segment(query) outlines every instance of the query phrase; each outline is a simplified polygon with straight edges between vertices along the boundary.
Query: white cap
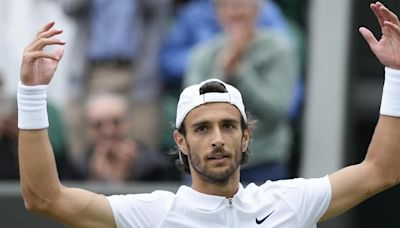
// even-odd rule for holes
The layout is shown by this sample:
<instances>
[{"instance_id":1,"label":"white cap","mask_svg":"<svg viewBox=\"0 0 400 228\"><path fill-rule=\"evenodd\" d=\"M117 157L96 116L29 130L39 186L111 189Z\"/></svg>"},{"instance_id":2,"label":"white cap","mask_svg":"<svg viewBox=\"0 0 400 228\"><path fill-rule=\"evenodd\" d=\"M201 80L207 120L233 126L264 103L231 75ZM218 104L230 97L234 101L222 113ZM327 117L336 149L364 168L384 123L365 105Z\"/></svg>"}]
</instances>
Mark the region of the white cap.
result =
<instances>
[{"instance_id":1,"label":"white cap","mask_svg":"<svg viewBox=\"0 0 400 228\"><path fill-rule=\"evenodd\" d=\"M188 87L184 89L180 95L179 101L177 106L176 125L175 125L178 129L188 113L195 108L203 104L217 102L224 102L229 103L235 106L240 112L245 122L247 123L247 117L245 112L245 108L243 102L242 97L238 89L220 80L213 78ZM206 83L210 82L212 81L219 82L225 86L227 92L208 92L200 95L200 88Z\"/></svg>"}]
</instances>

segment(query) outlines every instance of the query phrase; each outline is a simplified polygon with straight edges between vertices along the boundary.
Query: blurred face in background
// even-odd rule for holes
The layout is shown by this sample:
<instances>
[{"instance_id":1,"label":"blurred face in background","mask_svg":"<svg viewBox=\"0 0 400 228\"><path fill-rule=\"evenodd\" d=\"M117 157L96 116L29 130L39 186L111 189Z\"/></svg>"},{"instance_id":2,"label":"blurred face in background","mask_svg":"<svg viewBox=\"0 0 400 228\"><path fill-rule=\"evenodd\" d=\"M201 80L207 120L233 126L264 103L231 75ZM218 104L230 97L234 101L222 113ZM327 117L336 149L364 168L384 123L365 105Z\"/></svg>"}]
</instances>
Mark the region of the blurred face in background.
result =
<instances>
[{"instance_id":1,"label":"blurred face in background","mask_svg":"<svg viewBox=\"0 0 400 228\"><path fill-rule=\"evenodd\" d=\"M229 30L233 28L239 27L243 29L249 28L253 28L255 24L257 19L260 6L260 0L215 0L216 8L220 23L224 30Z\"/></svg>"},{"instance_id":2,"label":"blurred face in background","mask_svg":"<svg viewBox=\"0 0 400 228\"><path fill-rule=\"evenodd\" d=\"M4 97L4 94L3 97L0 97L0 141L7 137L9 139L17 140L18 136L18 132L19 130L17 126L17 110L14 104L14 100L10 98Z\"/></svg>"},{"instance_id":3,"label":"blurred face in background","mask_svg":"<svg viewBox=\"0 0 400 228\"><path fill-rule=\"evenodd\" d=\"M95 141L114 140L122 140L126 138L128 131L129 126L127 122L127 103L120 97L116 95L107 94L94 97L90 99L87 104L87 120L89 127L89 139Z\"/></svg>"}]
</instances>

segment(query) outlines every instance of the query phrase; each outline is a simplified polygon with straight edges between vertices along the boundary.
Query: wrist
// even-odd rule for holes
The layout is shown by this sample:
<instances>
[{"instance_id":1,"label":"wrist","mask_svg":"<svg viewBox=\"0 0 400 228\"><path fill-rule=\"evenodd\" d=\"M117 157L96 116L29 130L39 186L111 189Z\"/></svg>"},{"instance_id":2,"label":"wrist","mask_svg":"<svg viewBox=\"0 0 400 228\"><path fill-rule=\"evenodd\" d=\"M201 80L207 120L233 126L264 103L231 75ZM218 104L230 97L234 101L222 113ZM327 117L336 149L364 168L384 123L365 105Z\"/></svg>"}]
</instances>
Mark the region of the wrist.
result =
<instances>
[{"instance_id":1,"label":"wrist","mask_svg":"<svg viewBox=\"0 0 400 228\"><path fill-rule=\"evenodd\" d=\"M395 69L387 67L385 69L385 81L383 89L381 105L380 112L383 115L391 116L400 117L400 70Z\"/></svg>"},{"instance_id":2,"label":"wrist","mask_svg":"<svg viewBox=\"0 0 400 228\"><path fill-rule=\"evenodd\" d=\"M29 130L43 129L49 126L47 111L47 100L46 102L47 94L47 85L43 85L27 86L19 82L18 87L17 97L18 107L18 126L20 129Z\"/></svg>"}]
</instances>

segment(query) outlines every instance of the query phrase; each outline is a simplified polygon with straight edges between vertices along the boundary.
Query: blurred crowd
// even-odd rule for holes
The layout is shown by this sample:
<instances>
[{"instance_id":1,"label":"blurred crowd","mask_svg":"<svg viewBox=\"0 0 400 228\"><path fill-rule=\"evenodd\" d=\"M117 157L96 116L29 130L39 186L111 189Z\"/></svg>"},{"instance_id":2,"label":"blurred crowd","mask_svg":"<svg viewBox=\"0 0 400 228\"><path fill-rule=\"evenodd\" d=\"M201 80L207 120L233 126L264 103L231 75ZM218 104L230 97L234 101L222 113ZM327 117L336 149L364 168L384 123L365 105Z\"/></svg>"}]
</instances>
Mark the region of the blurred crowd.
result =
<instances>
[{"instance_id":1,"label":"blurred crowd","mask_svg":"<svg viewBox=\"0 0 400 228\"><path fill-rule=\"evenodd\" d=\"M187 180L174 166L167 155L175 146L172 136L176 107L182 87L210 78L219 78L237 87L242 93L247 110L254 119L255 125L250 146L250 160L242 171L241 178L244 183L290 178L296 176L300 149L302 107L304 96L306 17L307 1L292 0L69 0L57 0L57 4L76 30L68 42L70 59L66 74L66 105L60 105L49 97L48 104L50 140L53 148L61 180L82 180L108 182L147 181L183 181ZM5 94L3 82L9 78L0 67L0 179L18 179L17 144L18 138L16 99Z\"/></svg>"}]
</instances>

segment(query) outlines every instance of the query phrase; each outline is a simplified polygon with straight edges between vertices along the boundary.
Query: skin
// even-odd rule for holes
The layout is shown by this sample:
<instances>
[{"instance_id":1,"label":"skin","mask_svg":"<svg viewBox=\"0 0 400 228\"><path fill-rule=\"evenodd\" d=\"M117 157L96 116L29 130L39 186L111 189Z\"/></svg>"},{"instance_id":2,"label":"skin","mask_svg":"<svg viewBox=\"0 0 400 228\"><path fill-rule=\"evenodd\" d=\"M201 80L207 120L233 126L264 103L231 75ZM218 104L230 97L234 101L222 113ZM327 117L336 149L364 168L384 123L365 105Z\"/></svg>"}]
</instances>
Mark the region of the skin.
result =
<instances>
[{"instance_id":1,"label":"skin","mask_svg":"<svg viewBox=\"0 0 400 228\"><path fill-rule=\"evenodd\" d=\"M105 197L85 190L65 187L59 181L55 165L53 152L48 137L47 128L37 130L19 130L19 158L22 194L24 198L25 205L28 210L51 218L70 227L116 227L110 205ZM222 123L227 119L233 122L239 121L239 112L226 104L219 103L204 105L191 111L185 120L189 125L187 139L175 131L174 136L178 146L185 154L191 154L192 162L196 160L190 167L193 174L193 188L204 193L230 197L238 191L239 175L239 168L234 168L241 152L247 147L249 136L245 131L235 129L231 131L224 128ZM329 176L333 195L328 209L322 219L328 219L344 212L370 197L400 182L400 118L381 115L378 122L365 159L362 163L345 168ZM51 22L41 29L32 43L25 49L21 69L21 82L25 85L32 85L49 84L63 55L63 47L54 52L47 53L42 50L45 46L62 45L66 44L54 37L63 32L53 28L55 22ZM378 41L367 28L360 28L360 32L368 43L372 51L383 65L400 70L400 23L397 16L380 3L371 3L371 9L375 14L381 26L383 35ZM213 162L206 159L212 152L213 143L217 147L224 148L228 156L221 161ZM199 120L206 123L210 126L211 132L202 137L198 135L191 127ZM204 173L215 175L222 173L226 174L226 181L210 181L210 177L205 177Z\"/></svg>"},{"instance_id":2,"label":"skin","mask_svg":"<svg viewBox=\"0 0 400 228\"><path fill-rule=\"evenodd\" d=\"M246 151L249 140L249 130L246 129L242 132L240 125L241 115L237 108L227 103L210 103L198 107L189 112L185 119L186 132L186 137L176 131L174 133L175 140L182 152L189 156L189 161L192 177L192 188L200 192L208 194L231 197L238 191L240 174L239 169L242 153Z\"/></svg>"},{"instance_id":3,"label":"skin","mask_svg":"<svg viewBox=\"0 0 400 228\"><path fill-rule=\"evenodd\" d=\"M86 116L89 123L89 137L94 145L91 157L90 155L89 163L90 179L113 182L122 182L132 177L133 173L132 168L134 163L138 156L138 150L136 142L128 137L129 124L127 120L127 103L120 97L113 94L99 94L88 100L86 107Z\"/></svg>"},{"instance_id":4,"label":"skin","mask_svg":"<svg viewBox=\"0 0 400 228\"><path fill-rule=\"evenodd\" d=\"M100 94L88 100L86 107L86 118L90 126L88 134L90 140L98 142L114 139L122 139L126 137L128 133L130 125L129 126L129 121L126 121L128 114L127 104L119 97L115 95L111 94ZM101 122L101 127L96 127L96 122ZM114 124L114 120L118 120L118 124Z\"/></svg>"},{"instance_id":5,"label":"skin","mask_svg":"<svg viewBox=\"0 0 400 228\"><path fill-rule=\"evenodd\" d=\"M258 13L258 0L219 0L216 7L219 21L229 42L227 46L222 50L219 56L219 61L222 68L227 75L231 77L237 70L243 56L247 50L255 32L255 26Z\"/></svg>"}]
</instances>

